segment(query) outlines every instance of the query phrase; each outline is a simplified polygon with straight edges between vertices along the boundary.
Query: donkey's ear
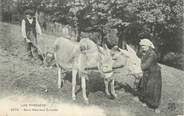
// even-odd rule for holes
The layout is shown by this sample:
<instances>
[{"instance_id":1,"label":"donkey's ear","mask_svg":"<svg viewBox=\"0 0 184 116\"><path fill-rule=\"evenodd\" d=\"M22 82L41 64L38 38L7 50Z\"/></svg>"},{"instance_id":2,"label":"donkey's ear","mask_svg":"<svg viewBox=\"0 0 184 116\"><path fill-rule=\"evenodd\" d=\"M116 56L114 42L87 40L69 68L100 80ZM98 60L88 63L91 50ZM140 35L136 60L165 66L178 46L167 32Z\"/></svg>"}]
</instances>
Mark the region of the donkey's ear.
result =
<instances>
[{"instance_id":1,"label":"donkey's ear","mask_svg":"<svg viewBox=\"0 0 184 116\"><path fill-rule=\"evenodd\" d=\"M102 47L104 49L108 49L107 45L105 44L103 44Z\"/></svg>"},{"instance_id":2,"label":"donkey's ear","mask_svg":"<svg viewBox=\"0 0 184 116\"><path fill-rule=\"evenodd\" d=\"M120 52L124 55L128 57L130 57L130 52L126 50L124 50L120 48L119 47Z\"/></svg>"},{"instance_id":3,"label":"donkey's ear","mask_svg":"<svg viewBox=\"0 0 184 116\"><path fill-rule=\"evenodd\" d=\"M102 54L104 54L102 49L97 45L98 51Z\"/></svg>"},{"instance_id":4,"label":"donkey's ear","mask_svg":"<svg viewBox=\"0 0 184 116\"><path fill-rule=\"evenodd\" d=\"M107 45L105 43L104 48L107 49L108 49Z\"/></svg>"},{"instance_id":5,"label":"donkey's ear","mask_svg":"<svg viewBox=\"0 0 184 116\"><path fill-rule=\"evenodd\" d=\"M129 52L133 54L136 54L135 50L132 48L127 44L126 43L126 47Z\"/></svg>"}]
</instances>

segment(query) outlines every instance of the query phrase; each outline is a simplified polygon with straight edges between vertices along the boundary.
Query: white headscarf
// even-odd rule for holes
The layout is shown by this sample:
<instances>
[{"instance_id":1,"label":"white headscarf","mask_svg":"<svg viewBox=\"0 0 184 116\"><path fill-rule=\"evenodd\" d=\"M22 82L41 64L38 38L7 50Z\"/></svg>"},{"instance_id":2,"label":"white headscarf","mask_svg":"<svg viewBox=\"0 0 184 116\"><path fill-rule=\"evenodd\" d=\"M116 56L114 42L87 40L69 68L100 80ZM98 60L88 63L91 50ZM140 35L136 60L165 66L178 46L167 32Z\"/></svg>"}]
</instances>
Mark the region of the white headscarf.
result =
<instances>
[{"instance_id":1,"label":"white headscarf","mask_svg":"<svg viewBox=\"0 0 184 116\"><path fill-rule=\"evenodd\" d=\"M151 47L151 48L155 49L155 47L152 42L148 39L142 39L139 43L139 45L142 45Z\"/></svg>"}]
</instances>

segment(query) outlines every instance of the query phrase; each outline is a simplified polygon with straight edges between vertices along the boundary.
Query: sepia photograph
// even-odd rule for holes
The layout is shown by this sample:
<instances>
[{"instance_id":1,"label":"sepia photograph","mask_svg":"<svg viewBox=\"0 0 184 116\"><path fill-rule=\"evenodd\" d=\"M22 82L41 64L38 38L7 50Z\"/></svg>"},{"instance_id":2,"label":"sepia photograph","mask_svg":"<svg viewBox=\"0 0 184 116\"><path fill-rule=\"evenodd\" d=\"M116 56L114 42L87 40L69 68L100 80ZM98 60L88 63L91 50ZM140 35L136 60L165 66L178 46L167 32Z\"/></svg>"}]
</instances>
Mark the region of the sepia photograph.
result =
<instances>
[{"instance_id":1,"label":"sepia photograph","mask_svg":"<svg viewBox=\"0 0 184 116\"><path fill-rule=\"evenodd\" d=\"M184 116L184 0L1 0L0 3L0 116Z\"/></svg>"}]
</instances>

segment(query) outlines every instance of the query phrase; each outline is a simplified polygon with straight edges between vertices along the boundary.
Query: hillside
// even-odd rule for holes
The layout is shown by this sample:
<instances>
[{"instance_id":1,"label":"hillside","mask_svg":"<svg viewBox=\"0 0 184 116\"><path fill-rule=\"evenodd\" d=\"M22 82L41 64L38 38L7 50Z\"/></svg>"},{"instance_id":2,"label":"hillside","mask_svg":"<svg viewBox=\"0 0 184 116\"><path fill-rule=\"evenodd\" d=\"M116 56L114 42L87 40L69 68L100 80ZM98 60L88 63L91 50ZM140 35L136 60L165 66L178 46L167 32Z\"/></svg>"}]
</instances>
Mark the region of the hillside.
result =
<instances>
[{"instance_id":1,"label":"hillside","mask_svg":"<svg viewBox=\"0 0 184 116\"><path fill-rule=\"evenodd\" d=\"M73 113L77 116L80 116L80 111L89 115L95 113L100 116L155 116L156 114L150 109L142 107L141 104L136 102L132 100L133 96L128 92L124 92L123 88L117 89L118 98L114 100L110 100L106 98L103 92L104 87L102 79L94 78L100 76L96 73L92 75L93 78L90 84L91 89L90 90L89 99L91 104L88 106L84 105L81 93L80 91L77 95L77 100L74 104L71 99L71 84L70 80L66 82L62 89L57 89L57 70L54 68L49 68L44 66L40 66L34 63L34 61L29 61L25 60L25 48L23 40L21 36L20 30L20 26L4 23L0 23L0 93L0 111L4 108L3 112L6 113L6 107L12 106L20 107L19 104L25 103L29 103L33 101L37 103L56 104L60 110L57 114L56 112L52 115L58 115L60 111L67 116L72 114L67 114L68 112ZM163 83L161 104L160 106L161 112L160 116L175 116L184 114L184 71L178 70L174 68L163 65L161 65L162 69L162 83ZM44 34L41 36L39 36L39 43L41 48L44 52L53 50L53 43L56 38L57 37L53 35ZM117 81L126 81L128 84L128 80L124 75L123 77L123 72L121 72L115 76L117 76ZM10 110L8 114L13 116L14 113L20 113L20 116L22 112L11 112ZM170 104L175 104L176 108L170 108ZM39 114L34 112L34 116ZM9 105L4 105L5 103L9 103ZM68 74L69 78L72 74ZM90 111L91 108L95 110ZM0 112L0 115L5 115L3 114ZM63 113L63 110L67 112ZM85 110L80 110L85 108Z\"/></svg>"}]
</instances>

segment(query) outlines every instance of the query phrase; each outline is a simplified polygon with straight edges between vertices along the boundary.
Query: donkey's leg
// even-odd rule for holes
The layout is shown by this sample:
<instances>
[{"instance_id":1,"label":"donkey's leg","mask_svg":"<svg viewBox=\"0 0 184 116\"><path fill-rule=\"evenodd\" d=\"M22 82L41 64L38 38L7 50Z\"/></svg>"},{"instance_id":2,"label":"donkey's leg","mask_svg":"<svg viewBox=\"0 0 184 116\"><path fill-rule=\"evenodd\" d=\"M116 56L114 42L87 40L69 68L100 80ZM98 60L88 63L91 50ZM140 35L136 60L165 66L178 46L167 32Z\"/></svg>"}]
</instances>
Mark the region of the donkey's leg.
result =
<instances>
[{"instance_id":1,"label":"donkey's leg","mask_svg":"<svg viewBox=\"0 0 184 116\"><path fill-rule=\"evenodd\" d=\"M61 71L61 70L60 66L57 66L58 70L58 88L61 88L62 83L61 85L62 82Z\"/></svg>"},{"instance_id":2,"label":"donkey's leg","mask_svg":"<svg viewBox=\"0 0 184 116\"><path fill-rule=\"evenodd\" d=\"M72 69L72 99L75 100L76 100L75 90L76 84L77 73L77 69Z\"/></svg>"},{"instance_id":3,"label":"donkey's leg","mask_svg":"<svg viewBox=\"0 0 184 116\"><path fill-rule=\"evenodd\" d=\"M82 85L82 89L83 97L86 103L86 104L90 104L89 103L86 93L86 81L85 76L82 76L81 79Z\"/></svg>"},{"instance_id":4,"label":"donkey's leg","mask_svg":"<svg viewBox=\"0 0 184 116\"><path fill-rule=\"evenodd\" d=\"M105 87L105 94L108 96L110 96L109 89L109 83L108 79L104 79Z\"/></svg>"},{"instance_id":5,"label":"donkey's leg","mask_svg":"<svg viewBox=\"0 0 184 116\"><path fill-rule=\"evenodd\" d=\"M117 94L115 93L114 80L115 79L112 79L110 85L111 83L111 92L114 97L117 98Z\"/></svg>"}]
</instances>

